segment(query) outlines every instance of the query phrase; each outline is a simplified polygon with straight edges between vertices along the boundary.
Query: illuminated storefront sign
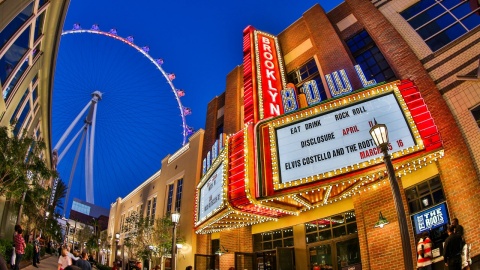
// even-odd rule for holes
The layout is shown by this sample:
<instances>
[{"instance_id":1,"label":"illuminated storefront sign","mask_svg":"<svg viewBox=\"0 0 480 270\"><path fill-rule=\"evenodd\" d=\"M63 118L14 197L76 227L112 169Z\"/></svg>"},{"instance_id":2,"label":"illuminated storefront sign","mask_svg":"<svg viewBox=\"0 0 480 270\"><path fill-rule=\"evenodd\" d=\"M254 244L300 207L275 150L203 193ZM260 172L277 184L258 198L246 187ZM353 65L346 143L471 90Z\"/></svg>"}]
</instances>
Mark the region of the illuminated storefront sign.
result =
<instances>
[{"instance_id":1,"label":"illuminated storefront sign","mask_svg":"<svg viewBox=\"0 0 480 270\"><path fill-rule=\"evenodd\" d=\"M270 34L256 30L250 26L244 30L244 62L243 66L244 70L244 105L245 123L251 122L255 123L262 119L282 115L284 111L281 92L285 87L286 83L285 74L282 57L279 44L277 38Z\"/></svg>"},{"instance_id":2,"label":"illuminated storefront sign","mask_svg":"<svg viewBox=\"0 0 480 270\"><path fill-rule=\"evenodd\" d=\"M438 227L448 224L449 220L446 206L445 202L436 206L423 211L412 216L416 233L419 234L425 231L429 231Z\"/></svg>"},{"instance_id":3,"label":"illuminated storefront sign","mask_svg":"<svg viewBox=\"0 0 480 270\"><path fill-rule=\"evenodd\" d=\"M260 104L261 108L260 115L260 119L268 118L283 114L283 107L280 93L284 85L280 68L280 64L279 60L281 56L278 43L275 37L269 34L258 31L255 31L256 49L256 55L258 82L258 94L260 98Z\"/></svg>"},{"instance_id":4,"label":"illuminated storefront sign","mask_svg":"<svg viewBox=\"0 0 480 270\"><path fill-rule=\"evenodd\" d=\"M301 121L276 129L277 145L279 163L280 183L287 183L298 179L328 172L336 169L343 168L382 156L381 152L375 145L369 131L375 120L379 123L386 124L389 130L390 143L388 151L395 152L414 146L415 143L402 111L395 97L392 93L321 115Z\"/></svg>"},{"instance_id":5,"label":"illuminated storefront sign","mask_svg":"<svg viewBox=\"0 0 480 270\"><path fill-rule=\"evenodd\" d=\"M205 183L201 188L199 193L198 220L202 220L209 216L222 204L223 200L223 170L224 166L222 162Z\"/></svg>"}]
</instances>

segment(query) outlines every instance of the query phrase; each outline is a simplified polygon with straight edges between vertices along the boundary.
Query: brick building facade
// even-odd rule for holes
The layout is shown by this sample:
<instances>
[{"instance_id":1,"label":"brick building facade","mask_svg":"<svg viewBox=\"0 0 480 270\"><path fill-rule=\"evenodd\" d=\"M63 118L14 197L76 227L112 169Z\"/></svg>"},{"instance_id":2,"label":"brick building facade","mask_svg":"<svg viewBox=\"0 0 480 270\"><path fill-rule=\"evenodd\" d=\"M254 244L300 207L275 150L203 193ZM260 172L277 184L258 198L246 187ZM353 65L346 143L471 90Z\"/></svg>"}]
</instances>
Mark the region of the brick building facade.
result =
<instances>
[{"instance_id":1,"label":"brick building facade","mask_svg":"<svg viewBox=\"0 0 480 270\"><path fill-rule=\"evenodd\" d=\"M300 84L303 72L312 67L307 63L313 63L318 70L318 82L325 91L326 101L333 99L325 75L344 69L354 90L361 89L363 85L353 67L358 63L370 78L383 78L389 82L408 79L415 83L439 131L443 144L443 158L435 159L423 166L415 166L415 159L395 162L398 174L405 165L408 172L398 178L408 223L412 253L416 254L416 232L410 216L441 203L447 203L449 219L457 217L465 229L465 239L475 247L480 244L477 212L480 205L479 161L478 142L480 137L475 110L480 105L480 83L479 79L465 80L459 75L475 75L478 68L480 49L480 23L473 10L466 15L474 21L473 26L464 23L466 33L454 38L446 34L442 40L435 40L437 36L425 37L423 32L414 30L415 16L408 18L413 13L419 13L426 1L365 1L347 0L327 14L318 4L305 12L301 18L279 34L278 38L289 83ZM306 211L299 211L298 216L279 217L277 221L264 222L244 227L206 234L197 234L197 254L212 254L212 245L217 241L230 252L220 257L220 269L242 266L239 257L246 261L246 254L235 258L234 253L249 253L264 259L262 268L267 269L269 250L274 250L275 244L270 248L256 248L257 242L265 246L271 245L265 240L255 240L269 234L283 232L283 243L277 247L293 246L285 243L292 237L296 269L311 269L325 251L331 249L330 256L342 254L343 243L358 237L359 252L361 269L404 269L401 251L402 245L396 212L390 186L382 177L362 186L363 191ZM236 67L227 75L225 92L211 101L208 106L203 153L204 158L221 132L235 134L244 128L244 84L242 67ZM322 218L332 220L334 216L343 215L346 223L349 210L354 212L356 227L355 233L309 242L309 224ZM374 227L380 211L391 223L382 229ZM348 263L330 258L333 269L344 269ZM433 202L421 201L424 187L428 187ZM373 53L376 63L369 66L365 52ZM469 3L457 1L452 8L466 8ZM348 174L343 178L336 178L338 184L351 178ZM474 261L478 260L479 250L472 250ZM444 198L436 202L439 189ZM351 265L360 270L358 260ZM377 173L378 166L371 169L371 173ZM358 45L367 40L368 46ZM306 193L314 189L313 183L309 188ZM290 78L301 78L296 83ZM386 242L390 251L384 251ZM376 65L381 71L375 74ZM438 265L443 264L438 256Z\"/></svg>"}]
</instances>

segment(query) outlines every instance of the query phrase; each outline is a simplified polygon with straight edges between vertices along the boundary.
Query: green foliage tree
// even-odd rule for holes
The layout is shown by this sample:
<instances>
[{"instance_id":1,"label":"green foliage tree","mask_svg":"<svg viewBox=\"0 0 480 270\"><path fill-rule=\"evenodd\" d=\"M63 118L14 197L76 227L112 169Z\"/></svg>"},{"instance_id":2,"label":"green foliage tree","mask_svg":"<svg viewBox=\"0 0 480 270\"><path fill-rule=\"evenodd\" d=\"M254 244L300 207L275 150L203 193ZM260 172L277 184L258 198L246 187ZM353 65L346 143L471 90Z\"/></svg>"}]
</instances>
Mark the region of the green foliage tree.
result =
<instances>
[{"instance_id":1,"label":"green foliage tree","mask_svg":"<svg viewBox=\"0 0 480 270\"><path fill-rule=\"evenodd\" d=\"M126 236L124 240L124 244L128 249L129 257L144 260L153 260L155 264L159 264L167 254L170 254L172 246L172 231L173 225L169 217L163 217L158 219L153 222L147 218L142 218L134 211L130 216L125 219L124 227L123 231Z\"/></svg>"},{"instance_id":2,"label":"green foliage tree","mask_svg":"<svg viewBox=\"0 0 480 270\"><path fill-rule=\"evenodd\" d=\"M42 156L46 146L44 142L30 137L24 132L19 136L10 136L9 128L4 126L0 128L0 149L2 149L0 155L0 194L10 198L15 202L20 203L24 192L27 191L32 183L42 185L44 181L56 176L56 172L50 168Z\"/></svg>"}]
</instances>

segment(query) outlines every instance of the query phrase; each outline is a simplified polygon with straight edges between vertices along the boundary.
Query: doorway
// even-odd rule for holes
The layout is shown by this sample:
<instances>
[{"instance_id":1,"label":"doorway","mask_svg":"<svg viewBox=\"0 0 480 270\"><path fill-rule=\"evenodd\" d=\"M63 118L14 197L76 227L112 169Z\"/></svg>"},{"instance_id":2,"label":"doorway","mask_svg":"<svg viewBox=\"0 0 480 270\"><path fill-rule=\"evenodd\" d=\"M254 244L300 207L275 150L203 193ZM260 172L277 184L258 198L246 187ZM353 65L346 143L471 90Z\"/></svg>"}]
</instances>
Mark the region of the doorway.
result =
<instances>
[{"instance_id":1,"label":"doorway","mask_svg":"<svg viewBox=\"0 0 480 270\"><path fill-rule=\"evenodd\" d=\"M361 264L359 240L356 236L355 238L343 239L339 239L335 241L327 241L310 245L307 247L309 254L309 269L314 269L351 270L361 270Z\"/></svg>"},{"instance_id":2,"label":"doorway","mask_svg":"<svg viewBox=\"0 0 480 270\"><path fill-rule=\"evenodd\" d=\"M285 248L283 247L277 247L276 249L272 250L261 251L253 253L249 253L235 252L235 269L250 270L295 270L294 249L290 247Z\"/></svg>"}]
</instances>

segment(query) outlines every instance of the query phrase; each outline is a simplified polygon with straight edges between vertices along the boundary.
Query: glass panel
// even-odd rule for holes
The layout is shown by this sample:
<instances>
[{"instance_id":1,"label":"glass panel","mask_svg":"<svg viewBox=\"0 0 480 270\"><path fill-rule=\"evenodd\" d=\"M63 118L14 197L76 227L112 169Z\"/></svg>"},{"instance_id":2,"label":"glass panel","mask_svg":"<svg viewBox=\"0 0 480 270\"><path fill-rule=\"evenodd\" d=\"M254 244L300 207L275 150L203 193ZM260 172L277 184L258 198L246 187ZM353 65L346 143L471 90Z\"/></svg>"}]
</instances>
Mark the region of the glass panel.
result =
<instances>
[{"instance_id":1,"label":"glass panel","mask_svg":"<svg viewBox=\"0 0 480 270\"><path fill-rule=\"evenodd\" d=\"M355 223L350 223L352 224L348 224L347 227L347 232L348 234L352 234L357 233L357 224Z\"/></svg>"},{"instance_id":2,"label":"glass panel","mask_svg":"<svg viewBox=\"0 0 480 270\"><path fill-rule=\"evenodd\" d=\"M429 181L430 187L431 190L435 190L439 188L442 188L442 185L439 177L436 177L434 178Z\"/></svg>"},{"instance_id":3,"label":"glass panel","mask_svg":"<svg viewBox=\"0 0 480 270\"><path fill-rule=\"evenodd\" d=\"M14 43L6 52L4 56L0 60L0 81L3 83L8 77L12 72L17 65L20 60L28 50L29 28L27 28L19 37Z\"/></svg>"},{"instance_id":4,"label":"glass panel","mask_svg":"<svg viewBox=\"0 0 480 270\"><path fill-rule=\"evenodd\" d=\"M436 51L467 32L459 23L458 23L444 31L436 36L430 40L426 41L427 45L433 50L431 51Z\"/></svg>"},{"instance_id":5,"label":"glass panel","mask_svg":"<svg viewBox=\"0 0 480 270\"><path fill-rule=\"evenodd\" d=\"M445 201L445 196L443 192L443 189L439 189L441 190L438 190L432 193L433 199L433 203L435 204Z\"/></svg>"},{"instance_id":6,"label":"glass panel","mask_svg":"<svg viewBox=\"0 0 480 270\"><path fill-rule=\"evenodd\" d=\"M4 46L7 41L21 28L24 23L33 13L33 3L31 3L7 25L4 29L0 31L0 48Z\"/></svg>"},{"instance_id":7,"label":"glass panel","mask_svg":"<svg viewBox=\"0 0 480 270\"><path fill-rule=\"evenodd\" d=\"M285 238L284 241L284 247L290 247L294 246L294 239L292 238Z\"/></svg>"},{"instance_id":8,"label":"glass panel","mask_svg":"<svg viewBox=\"0 0 480 270\"><path fill-rule=\"evenodd\" d=\"M319 232L319 236L317 241L320 241L327 240L332 238L332 233L330 229L322 231Z\"/></svg>"},{"instance_id":9,"label":"glass panel","mask_svg":"<svg viewBox=\"0 0 480 270\"><path fill-rule=\"evenodd\" d=\"M27 102L22 112L18 118L13 131L13 133L16 137L18 135L22 128L23 122L24 124L25 119L30 112L30 104L31 103Z\"/></svg>"},{"instance_id":10,"label":"glass panel","mask_svg":"<svg viewBox=\"0 0 480 270\"><path fill-rule=\"evenodd\" d=\"M312 222L313 223L307 223L305 224L305 228L307 233L310 232L318 231L317 230L317 226L316 224Z\"/></svg>"},{"instance_id":11,"label":"glass panel","mask_svg":"<svg viewBox=\"0 0 480 270\"><path fill-rule=\"evenodd\" d=\"M284 229L283 232L283 236L284 238L288 237L292 237L293 235L293 229Z\"/></svg>"},{"instance_id":12,"label":"glass panel","mask_svg":"<svg viewBox=\"0 0 480 270\"><path fill-rule=\"evenodd\" d=\"M38 16L36 20L35 27L34 40L36 41L43 33L43 29L45 14L45 12L42 13L42 14Z\"/></svg>"},{"instance_id":13,"label":"glass panel","mask_svg":"<svg viewBox=\"0 0 480 270\"><path fill-rule=\"evenodd\" d=\"M419 211L421 210L419 201L417 198L416 200L409 202L409 207L410 213L414 213Z\"/></svg>"},{"instance_id":14,"label":"glass panel","mask_svg":"<svg viewBox=\"0 0 480 270\"><path fill-rule=\"evenodd\" d=\"M470 13L472 10L467 2L463 3L465 4L460 5L453 9L451 11L457 19L461 19ZM478 15L477 16L478 18Z\"/></svg>"},{"instance_id":15,"label":"glass panel","mask_svg":"<svg viewBox=\"0 0 480 270\"><path fill-rule=\"evenodd\" d=\"M319 229L323 229L331 227L330 226L330 219L328 218L324 218L326 219L320 219L316 221L315 221L318 225Z\"/></svg>"},{"instance_id":16,"label":"glass panel","mask_svg":"<svg viewBox=\"0 0 480 270\"><path fill-rule=\"evenodd\" d=\"M343 267L345 267L361 263L359 242L358 238L354 238L346 241L336 243L337 257L337 263L338 269L346 269Z\"/></svg>"},{"instance_id":17,"label":"glass panel","mask_svg":"<svg viewBox=\"0 0 480 270\"><path fill-rule=\"evenodd\" d=\"M344 220L344 215L342 214L340 215L338 215L332 216L330 220L331 220L332 226L337 226L345 223Z\"/></svg>"},{"instance_id":18,"label":"glass panel","mask_svg":"<svg viewBox=\"0 0 480 270\"><path fill-rule=\"evenodd\" d=\"M34 104L37 99L38 97L38 93L37 88L36 86L32 93L32 97Z\"/></svg>"},{"instance_id":19,"label":"glass panel","mask_svg":"<svg viewBox=\"0 0 480 270\"><path fill-rule=\"evenodd\" d=\"M272 234L270 233L266 233L264 234L263 235L263 241L268 241L272 240Z\"/></svg>"},{"instance_id":20,"label":"glass panel","mask_svg":"<svg viewBox=\"0 0 480 270\"><path fill-rule=\"evenodd\" d=\"M306 242L309 243L313 243L319 241L319 237L318 239L317 234L316 232L314 233L306 234Z\"/></svg>"},{"instance_id":21,"label":"glass panel","mask_svg":"<svg viewBox=\"0 0 480 270\"><path fill-rule=\"evenodd\" d=\"M429 187L427 182L422 182L424 183L421 183L417 186L418 188L419 195L421 196L429 193Z\"/></svg>"},{"instance_id":22,"label":"glass panel","mask_svg":"<svg viewBox=\"0 0 480 270\"><path fill-rule=\"evenodd\" d=\"M273 239L281 239L282 237L282 231L278 230L276 231L274 231L273 234Z\"/></svg>"},{"instance_id":23,"label":"glass panel","mask_svg":"<svg viewBox=\"0 0 480 270\"><path fill-rule=\"evenodd\" d=\"M332 269L333 267L332 259L331 246L329 245L322 245L318 246L309 248L310 262L311 269L313 265L318 265L322 268L328 269Z\"/></svg>"},{"instance_id":24,"label":"glass panel","mask_svg":"<svg viewBox=\"0 0 480 270\"><path fill-rule=\"evenodd\" d=\"M272 242L264 242L263 245L263 250L267 250L272 249Z\"/></svg>"},{"instance_id":25,"label":"glass panel","mask_svg":"<svg viewBox=\"0 0 480 270\"><path fill-rule=\"evenodd\" d=\"M409 22L414 29L415 29L421 26L445 12L445 10L442 6L438 5L436 5L431 8L421 13L417 16L411 20Z\"/></svg>"},{"instance_id":26,"label":"glass panel","mask_svg":"<svg viewBox=\"0 0 480 270\"><path fill-rule=\"evenodd\" d=\"M345 215L346 221L347 223L356 221L356 216L354 211L348 211L350 212L346 212Z\"/></svg>"},{"instance_id":27,"label":"glass panel","mask_svg":"<svg viewBox=\"0 0 480 270\"><path fill-rule=\"evenodd\" d=\"M404 11L400 13L403 17L407 20L426 9L431 6L435 4L435 0L423 0L410 7Z\"/></svg>"},{"instance_id":28,"label":"glass panel","mask_svg":"<svg viewBox=\"0 0 480 270\"><path fill-rule=\"evenodd\" d=\"M480 15L473 13L466 18L462 20L462 22L467 28L467 29L471 30L476 27L480 25ZM478 13L478 10L477 11Z\"/></svg>"},{"instance_id":29,"label":"glass panel","mask_svg":"<svg viewBox=\"0 0 480 270\"><path fill-rule=\"evenodd\" d=\"M260 234L254 234L253 237L253 241L254 251L258 251L262 249L262 235Z\"/></svg>"},{"instance_id":30,"label":"glass panel","mask_svg":"<svg viewBox=\"0 0 480 270\"><path fill-rule=\"evenodd\" d=\"M17 83L28 67L28 63L26 62L24 62L13 78L9 85L3 90L3 97L4 101L8 101L7 100L15 87Z\"/></svg>"},{"instance_id":31,"label":"glass panel","mask_svg":"<svg viewBox=\"0 0 480 270\"><path fill-rule=\"evenodd\" d=\"M345 226L341 226L339 227L333 228L333 237L338 237L346 235L346 228Z\"/></svg>"},{"instance_id":32,"label":"glass panel","mask_svg":"<svg viewBox=\"0 0 480 270\"><path fill-rule=\"evenodd\" d=\"M280 247L282 247L282 240L280 239L281 240L277 240L273 241L273 248Z\"/></svg>"}]
</instances>

